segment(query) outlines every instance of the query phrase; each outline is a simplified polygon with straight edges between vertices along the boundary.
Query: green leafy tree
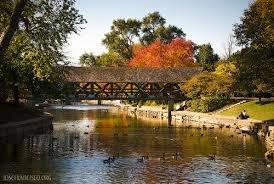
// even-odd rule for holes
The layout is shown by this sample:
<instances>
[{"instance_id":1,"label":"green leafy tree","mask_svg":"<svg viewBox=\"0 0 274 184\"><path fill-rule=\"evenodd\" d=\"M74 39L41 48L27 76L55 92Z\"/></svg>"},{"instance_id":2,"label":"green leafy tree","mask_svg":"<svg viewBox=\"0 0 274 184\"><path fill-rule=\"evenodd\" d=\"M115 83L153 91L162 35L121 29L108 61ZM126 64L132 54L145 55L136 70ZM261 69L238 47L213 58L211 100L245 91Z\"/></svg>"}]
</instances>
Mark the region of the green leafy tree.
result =
<instances>
[{"instance_id":1,"label":"green leafy tree","mask_svg":"<svg viewBox=\"0 0 274 184\"><path fill-rule=\"evenodd\" d=\"M125 61L120 55L115 52L111 51L110 51L106 53L104 53L102 54L97 57L97 62L99 66L114 66L116 67L121 66L125 66Z\"/></svg>"},{"instance_id":2,"label":"green leafy tree","mask_svg":"<svg viewBox=\"0 0 274 184\"><path fill-rule=\"evenodd\" d=\"M122 58L126 60L131 58L133 53L132 48L132 47L134 43L134 39L139 36L140 32L141 22L135 19L126 19L128 20L123 19L113 20L113 24L111 27L111 32L107 33L102 41L104 45L106 45L109 50L118 53Z\"/></svg>"},{"instance_id":3,"label":"green leafy tree","mask_svg":"<svg viewBox=\"0 0 274 184\"><path fill-rule=\"evenodd\" d=\"M85 53L80 56L79 60L81 65L84 66L95 66L97 63L96 55L95 57L92 52L88 53Z\"/></svg>"},{"instance_id":4,"label":"green leafy tree","mask_svg":"<svg viewBox=\"0 0 274 184\"><path fill-rule=\"evenodd\" d=\"M199 74L188 81L183 85L183 88L185 92L186 92L188 97L195 99L196 98L200 98L204 96L225 96L229 95L232 90L233 85L233 81L231 77L213 72L204 71L203 73Z\"/></svg>"},{"instance_id":5,"label":"green leafy tree","mask_svg":"<svg viewBox=\"0 0 274 184\"><path fill-rule=\"evenodd\" d=\"M234 77L236 70L235 65L225 62L220 62L216 68L216 71L212 72L205 71L199 74L188 81L182 87L186 94L191 100L188 102L188 106L190 106L192 110L200 112L209 112L217 109L227 104L230 94L233 91L235 83ZM226 70L224 71L224 67Z\"/></svg>"},{"instance_id":6,"label":"green leafy tree","mask_svg":"<svg viewBox=\"0 0 274 184\"><path fill-rule=\"evenodd\" d=\"M186 35L185 34L181 29L175 26L171 26L171 25L166 26L166 20L161 16L159 12L153 12L144 17L142 21L142 35L140 39L140 42L144 45L148 45L158 39L165 43L168 43L172 41L172 39L177 38L182 38Z\"/></svg>"},{"instance_id":7,"label":"green leafy tree","mask_svg":"<svg viewBox=\"0 0 274 184\"><path fill-rule=\"evenodd\" d=\"M215 53L210 43L206 44L204 44L197 46L197 48L196 52L194 56L196 60L205 70L209 71L213 71L214 69L215 63L219 60L219 56Z\"/></svg>"},{"instance_id":8,"label":"green leafy tree","mask_svg":"<svg viewBox=\"0 0 274 184\"><path fill-rule=\"evenodd\" d=\"M234 34L236 38L238 45L245 47L238 55L238 59L237 66L239 69L239 74L238 79L240 89L252 92L256 91L261 93L264 90L270 91L274 89L274 22L274 4L273 0L256 0L250 4L249 8L245 10L241 18L241 22L234 25ZM261 87L263 86L269 86L267 87Z\"/></svg>"},{"instance_id":9,"label":"green leafy tree","mask_svg":"<svg viewBox=\"0 0 274 184\"><path fill-rule=\"evenodd\" d=\"M241 18L241 23L235 24L234 27L234 33L237 40L238 44L243 46L257 48L273 48L274 38L274 4L273 0L256 0L251 3L248 9L245 10L242 17Z\"/></svg>"},{"instance_id":10,"label":"green leafy tree","mask_svg":"<svg viewBox=\"0 0 274 184\"><path fill-rule=\"evenodd\" d=\"M18 91L19 85L24 84L24 80L33 74L33 76L45 79L49 78L60 63L66 63L66 58L63 52L63 47L67 42L68 34L79 32L80 25L86 22L76 9L74 7L75 0L29 0L7 1L5 0L0 3L1 8L0 21L0 40L1 54L0 73L2 73L0 77L1 84L0 89L13 88L15 85L14 93L15 95L14 99L18 102L18 95L15 91ZM10 83L17 84L12 86Z\"/></svg>"},{"instance_id":11,"label":"green leafy tree","mask_svg":"<svg viewBox=\"0 0 274 184\"><path fill-rule=\"evenodd\" d=\"M10 44L11 41L18 28L18 25L22 16L25 7L27 3L27 0L19 0L15 2L13 1L3 0L5 1L1 1L0 6L1 11L0 26L1 35L0 38L0 61L2 62L4 55L4 53Z\"/></svg>"}]
</instances>

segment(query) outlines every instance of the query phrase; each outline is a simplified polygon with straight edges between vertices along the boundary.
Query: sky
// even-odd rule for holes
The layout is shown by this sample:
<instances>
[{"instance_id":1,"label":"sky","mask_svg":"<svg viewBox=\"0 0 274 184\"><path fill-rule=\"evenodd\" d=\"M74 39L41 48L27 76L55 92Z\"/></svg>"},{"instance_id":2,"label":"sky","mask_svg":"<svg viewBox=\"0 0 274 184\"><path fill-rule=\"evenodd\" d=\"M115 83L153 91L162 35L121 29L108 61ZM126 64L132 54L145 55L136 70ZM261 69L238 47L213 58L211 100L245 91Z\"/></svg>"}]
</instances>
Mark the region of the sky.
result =
<instances>
[{"instance_id":1,"label":"sky","mask_svg":"<svg viewBox=\"0 0 274 184\"><path fill-rule=\"evenodd\" d=\"M233 24L240 22L240 18L246 8L247 9L251 0L76 0L76 7L84 17L88 23L84 25L85 29L81 30L77 35L75 34L70 36L68 44L64 51L72 63L78 63L80 55L91 52L96 55L98 55L106 51L106 48L101 44L105 34L109 32L112 24L113 20L121 18L132 18L141 19L149 13L157 11L166 19L167 24L175 25L183 30L186 35L186 39L190 39L197 44L211 43L212 46L215 52L222 56L224 44L228 39L229 35L233 33Z\"/></svg>"}]
</instances>

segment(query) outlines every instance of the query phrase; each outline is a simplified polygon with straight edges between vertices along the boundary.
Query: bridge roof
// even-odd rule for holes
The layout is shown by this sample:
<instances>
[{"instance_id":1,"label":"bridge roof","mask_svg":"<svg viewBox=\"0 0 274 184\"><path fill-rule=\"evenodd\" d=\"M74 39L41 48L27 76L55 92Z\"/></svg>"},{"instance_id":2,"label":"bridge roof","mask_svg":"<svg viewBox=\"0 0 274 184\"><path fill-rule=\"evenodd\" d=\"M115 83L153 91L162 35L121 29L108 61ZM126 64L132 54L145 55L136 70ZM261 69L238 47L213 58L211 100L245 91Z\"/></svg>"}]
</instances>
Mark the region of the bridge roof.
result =
<instances>
[{"instance_id":1,"label":"bridge roof","mask_svg":"<svg viewBox=\"0 0 274 184\"><path fill-rule=\"evenodd\" d=\"M67 81L72 82L138 82L149 82L170 83L177 83L184 82L202 71L201 67L174 68L140 68L118 67L75 67L69 66L65 68L65 77Z\"/></svg>"}]
</instances>

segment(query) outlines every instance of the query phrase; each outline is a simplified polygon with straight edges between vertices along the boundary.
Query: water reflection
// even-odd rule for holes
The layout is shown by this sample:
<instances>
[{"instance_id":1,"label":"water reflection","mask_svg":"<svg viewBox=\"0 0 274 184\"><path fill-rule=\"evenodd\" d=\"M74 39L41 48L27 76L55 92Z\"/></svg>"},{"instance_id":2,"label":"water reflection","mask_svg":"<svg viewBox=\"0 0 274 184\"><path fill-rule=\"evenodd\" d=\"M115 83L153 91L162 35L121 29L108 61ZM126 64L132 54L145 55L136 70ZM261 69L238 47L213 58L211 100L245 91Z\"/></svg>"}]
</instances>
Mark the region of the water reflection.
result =
<instances>
[{"instance_id":1,"label":"water reflection","mask_svg":"<svg viewBox=\"0 0 274 184\"><path fill-rule=\"evenodd\" d=\"M54 116L54 131L50 133L29 136L17 144L0 144L0 174L13 173L38 174L36 173L49 174L53 177L51 183L157 183L161 182L168 183L234 183L238 182L249 183L257 182L268 183L273 182L274 172L272 168L267 168L263 159L265 148L260 141L248 136L244 136L228 129L212 129L206 130L179 128L168 128L166 123L143 121L138 120L114 113L110 113L110 109L104 107L98 109L93 106L88 110L81 107L76 110L71 108L48 109ZM115 156L114 162L104 163L102 160ZM209 155L216 155L215 159L210 159ZM146 155L142 161L137 161Z\"/></svg>"}]
</instances>

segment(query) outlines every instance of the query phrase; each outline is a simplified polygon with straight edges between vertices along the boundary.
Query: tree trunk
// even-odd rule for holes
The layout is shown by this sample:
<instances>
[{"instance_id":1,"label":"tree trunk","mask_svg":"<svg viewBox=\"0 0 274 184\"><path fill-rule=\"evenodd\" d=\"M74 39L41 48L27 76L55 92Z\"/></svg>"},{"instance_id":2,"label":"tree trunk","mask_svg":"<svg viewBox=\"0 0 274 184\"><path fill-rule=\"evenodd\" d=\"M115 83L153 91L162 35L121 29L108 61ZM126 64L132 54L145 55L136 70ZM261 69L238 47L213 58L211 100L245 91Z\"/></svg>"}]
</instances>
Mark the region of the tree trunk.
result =
<instances>
[{"instance_id":1,"label":"tree trunk","mask_svg":"<svg viewBox=\"0 0 274 184\"><path fill-rule=\"evenodd\" d=\"M14 104L17 105L19 104L19 88L17 84L15 84L13 88L13 92Z\"/></svg>"},{"instance_id":2,"label":"tree trunk","mask_svg":"<svg viewBox=\"0 0 274 184\"><path fill-rule=\"evenodd\" d=\"M19 88L18 79L18 75L15 69L13 70L12 70L13 86L13 96L14 104L17 105L19 104Z\"/></svg>"},{"instance_id":3,"label":"tree trunk","mask_svg":"<svg viewBox=\"0 0 274 184\"><path fill-rule=\"evenodd\" d=\"M6 100L6 94L5 85L1 78L0 77L1 82L0 80L0 104L5 102Z\"/></svg>"},{"instance_id":4,"label":"tree trunk","mask_svg":"<svg viewBox=\"0 0 274 184\"><path fill-rule=\"evenodd\" d=\"M1 32L0 41L0 60L2 61L3 56L4 58L4 53L5 51L8 47L9 46L12 39L12 38L16 32L20 20L25 6L27 2L27 0L18 0L16 4L13 12L9 23L2 33Z\"/></svg>"},{"instance_id":5,"label":"tree trunk","mask_svg":"<svg viewBox=\"0 0 274 184\"><path fill-rule=\"evenodd\" d=\"M4 63L2 63L1 59L0 62L1 63L0 66L0 104L3 103L5 103L7 98L6 85L5 75L3 74L5 74L4 67Z\"/></svg>"},{"instance_id":6,"label":"tree trunk","mask_svg":"<svg viewBox=\"0 0 274 184\"><path fill-rule=\"evenodd\" d=\"M260 93L259 96L259 104L262 104L262 97Z\"/></svg>"}]
</instances>

